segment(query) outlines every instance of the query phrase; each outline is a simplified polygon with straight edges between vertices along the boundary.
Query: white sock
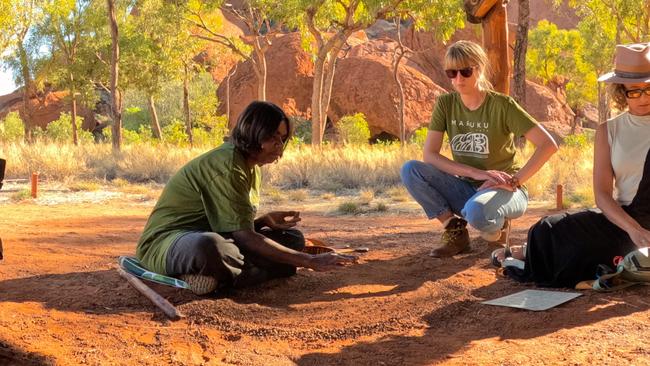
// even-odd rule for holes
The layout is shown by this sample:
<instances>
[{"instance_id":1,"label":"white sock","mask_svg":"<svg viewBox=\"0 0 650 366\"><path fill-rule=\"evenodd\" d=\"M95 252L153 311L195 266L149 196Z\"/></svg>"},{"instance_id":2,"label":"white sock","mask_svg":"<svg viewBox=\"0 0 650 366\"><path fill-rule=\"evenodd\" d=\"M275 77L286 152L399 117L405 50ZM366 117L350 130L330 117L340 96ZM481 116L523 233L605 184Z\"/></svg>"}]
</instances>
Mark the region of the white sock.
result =
<instances>
[{"instance_id":1,"label":"white sock","mask_svg":"<svg viewBox=\"0 0 650 366\"><path fill-rule=\"evenodd\" d=\"M443 228L446 228L450 221L454 218L457 218L455 217L457 216L453 215L447 219L443 222L442 221Z\"/></svg>"}]
</instances>

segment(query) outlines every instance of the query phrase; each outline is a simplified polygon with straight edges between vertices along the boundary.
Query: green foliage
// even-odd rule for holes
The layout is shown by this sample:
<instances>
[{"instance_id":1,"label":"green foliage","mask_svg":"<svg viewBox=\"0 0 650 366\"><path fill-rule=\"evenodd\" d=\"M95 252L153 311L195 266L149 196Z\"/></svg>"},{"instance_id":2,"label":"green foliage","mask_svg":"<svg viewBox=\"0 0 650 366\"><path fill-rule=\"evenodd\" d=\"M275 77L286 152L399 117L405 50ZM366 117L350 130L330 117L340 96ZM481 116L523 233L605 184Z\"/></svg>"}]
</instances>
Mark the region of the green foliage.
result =
<instances>
[{"instance_id":1,"label":"green foliage","mask_svg":"<svg viewBox=\"0 0 650 366\"><path fill-rule=\"evenodd\" d=\"M18 112L11 112L0 122L0 141L7 143L8 142L18 142L24 140L24 125L20 117Z\"/></svg>"},{"instance_id":2,"label":"green foliage","mask_svg":"<svg viewBox=\"0 0 650 366\"><path fill-rule=\"evenodd\" d=\"M362 212L362 210L358 202L348 201L340 204L337 209L338 212L344 214L350 214L354 215L358 214Z\"/></svg>"},{"instance_id":3,"label":"green foliage","mask_svg":"<svg viewBox=\"0 0 650 366\"><path fill-rule=\"evenodd\" d=\"M293 130L293 137L296 143L308 143L311 141L312 131L312 125L311 121L297 116L289 117L291 122Z\"/></svg>"},{"instance_id":4,"label":"green foliage","mask_svg":"<svg viewBox=\"0 0 650 366\"><path fill-rule=\"evenodd\" d=\"M223 117L217 115L217 107L218 103L215 84L209 73L200 73L189 81L190 117L194 126L209 129L221 127ZM178 81L170 81L162 84L160 95L156 98L156 109L161 128L177 120L184 120L182 101L183 97L182 82ZM125 112L123 116L124 128L138 130L140 125L150 125L151 116L149 110L148 94L142 90L128 89L125 94L124 99Z\"/></svg>"},{"instance_id":5,"label":"green foliage","mask_svg":"<svg viewBox=\"0 0 650 366\"><path fill-rule=\"evenodd\" d=\"M337 122L336 127L337 132L341 141L346 144L367 144L370 137L370 131L364 113L355 113L357 114L344 116Z\"/></svg>"},{"instance_id":6,"label":"green foliage","mask_svg":"<svg viewBox=\"0 0 650 366\"><path fill-rule=\"evenodd\" d=\"M428 132L428 127L424 126L425 127L421 127L414 131L413 135L411 137L411 143L413 143L419 146L423 146L427 136Z\"/></svg>"},{"instance_id":7,"label":"green foliage","mask_svg":"<svg viewBox=\"0 0 650 366\"><path fill-rule=\"evenodd\" d=\"M554 82L566 89L566 94L569 105L575 108L586 102L596 103L596 85L597 73L593 66L586 57L593 54L593 50L585 40L590 38L576 29L570 30L558 29L556 25L545 20L541 20L536 28L530 31L529 38L529 45L526 62L528 75L537 78L545 83Z\"/></svg>"},{"instance_id":8,"label":"green foliage","mask_svg":"<svg viewBox=\"0 0 650 366\"><path fill-rule=\"evenodd\" d=\"M584 134L575 134L569 135L564 138L564 144L568 147L576 148L581 149L585 149L593 143L587 135L583 133Z\"/></svg>"},{"instance_id":9,"label":"green foliage","mask_svg":"<svg viewBox=\"0 0 650 366\"><path fill-rule=\"evenodd\" d=\"M65 112L60 114L58 119L49 123L45 131L44 137L48 140L54 142L60 142L60 143L72 141L72 120L70 112ZM77 116L76 120L77 130L79 141L86 142L90 142L94 140L91 132L80 129L83 122L83 118Z\"/></svg>"},{"instance_id":10,"label":"green foliage","mask_svg":"<svg viewBox=\"0 0 650 366\"><path fill-rule=\"evenodd\" d=\"M149 123L149 113L145 112L143 109L138 106L132 106L125 108L122 117L123 128L127 130L137 130L141 126Z\"/></svg>"},{"instance_id":11,"label":"green foliage","mask_svg":"<svg viewBox=\"0 0 650 366\"><path fill-rule=\"evenodd\" d=\"M166 126L162 128L163 138L166 142L176 145L185 145L189 142L185 125L182 121L174 119L171 123Z\"/></svg>"},{"instance_id":12,"label":"green foliage","mask_svg":"<svg viewBox=\"0 0 650 366\"><path fill-rule=\"evenodd\" d=\"M209 130L202 128L192 128L193 142L195 146L214 147L221 145L224 141L224 137L226 136L227 132L226 124L227 124L225 116L220 116L219 118L223 123L220 127L216 127Z\"/></svg>"}]
</instances>

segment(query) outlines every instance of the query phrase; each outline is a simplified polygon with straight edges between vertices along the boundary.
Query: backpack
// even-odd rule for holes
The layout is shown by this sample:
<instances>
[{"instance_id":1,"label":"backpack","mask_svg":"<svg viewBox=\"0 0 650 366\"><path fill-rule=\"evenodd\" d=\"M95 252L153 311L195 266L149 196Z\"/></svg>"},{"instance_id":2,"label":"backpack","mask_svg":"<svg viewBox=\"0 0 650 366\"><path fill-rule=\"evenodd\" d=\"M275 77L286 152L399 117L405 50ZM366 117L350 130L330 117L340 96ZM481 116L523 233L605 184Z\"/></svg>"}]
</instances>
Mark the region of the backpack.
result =
<instances>
[{"instance_id":1,"label":"backpack","mask_svg":"<svg viewBox=\"0 0 650 366\"><path fill-rule=\"evenodd\" d=\"M633 285L646 283L650 282L650 248L646 247L634 250L622 258L615 259L616 271L607 270L608 266L600 265L596 280L582 281L576 285L576 289L592 289L599 292L609 292L628 287Z\"/></svg>"}]
</instances>

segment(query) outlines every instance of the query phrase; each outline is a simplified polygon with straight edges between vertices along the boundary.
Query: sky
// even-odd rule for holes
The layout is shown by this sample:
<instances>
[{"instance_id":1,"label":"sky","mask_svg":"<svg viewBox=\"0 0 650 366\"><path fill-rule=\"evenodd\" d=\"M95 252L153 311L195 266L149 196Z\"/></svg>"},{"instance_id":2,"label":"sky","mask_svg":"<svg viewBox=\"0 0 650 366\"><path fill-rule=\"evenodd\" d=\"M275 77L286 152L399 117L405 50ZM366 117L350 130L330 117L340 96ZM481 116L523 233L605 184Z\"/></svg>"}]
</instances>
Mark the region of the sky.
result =
<instances>
[{"instance_id":1,"label":"sky","mask_svg":"<svg viewBox=\"0 0 650 366\"><path fill-rule=\"evenodd\" d=\"M9 71L5 71L0 68L0 95L4 95L12 92L15 88L12 75Z\"/></svg>"}]
</instances>

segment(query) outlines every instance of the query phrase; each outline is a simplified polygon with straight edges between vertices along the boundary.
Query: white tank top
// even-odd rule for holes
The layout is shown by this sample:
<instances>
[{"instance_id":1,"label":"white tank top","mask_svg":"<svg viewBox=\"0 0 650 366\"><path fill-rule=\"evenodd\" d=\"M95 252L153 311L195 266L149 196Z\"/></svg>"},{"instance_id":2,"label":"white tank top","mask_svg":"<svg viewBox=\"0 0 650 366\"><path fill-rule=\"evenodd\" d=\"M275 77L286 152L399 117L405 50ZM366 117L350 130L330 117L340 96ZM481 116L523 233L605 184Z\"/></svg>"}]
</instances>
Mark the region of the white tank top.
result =
<instances>
[{"instance_id":1,"label":"white tank top","mask_svg":"<svg viewBox=\"0 0 650 366\"><path fill-rule=\"evenodd\" d=\"M622 205L630 205L636 194L643 174L643 170L647 154L650 147L650 116L635 116L625 112L607 121L608 139L610 147L611 161L614 172L615 180L615 199Z\"/></svg>"}]
</instances>

